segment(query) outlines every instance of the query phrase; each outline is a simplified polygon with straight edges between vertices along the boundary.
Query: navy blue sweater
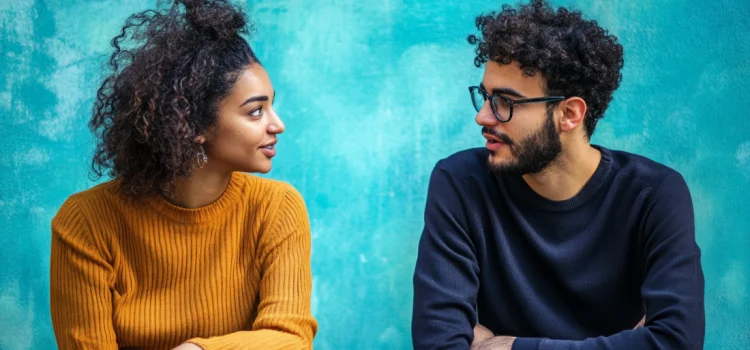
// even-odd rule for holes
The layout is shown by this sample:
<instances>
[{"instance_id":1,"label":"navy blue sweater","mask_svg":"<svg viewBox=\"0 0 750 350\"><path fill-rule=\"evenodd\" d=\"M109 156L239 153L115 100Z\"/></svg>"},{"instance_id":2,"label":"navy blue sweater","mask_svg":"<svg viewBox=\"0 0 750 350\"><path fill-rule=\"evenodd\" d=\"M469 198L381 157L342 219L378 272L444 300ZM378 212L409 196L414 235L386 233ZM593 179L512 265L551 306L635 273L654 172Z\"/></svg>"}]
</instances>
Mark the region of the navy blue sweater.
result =
<instances>
[{"instance_id":1,"label":"navy blue sweater","mask_svg":"<svg viewBox=\"0 0 750 350\"><path fill-rule=\"evenodd\" d=\"M425 225L420 242L414 280L414 300L412 332L414 349L468 349L473 339L473 328L478 321L497 335L517 336L513 349L702 349L705 329L704 304L704 280L700 260L700 251L695 241L692 201L685 180L674 170L639 156L597 147L602 153L602 159L593 176L577 195L566 201L550 201L533 191L520 176L494 176L487 166L488 150L473 149L460 152L438 163L431 176L425 213ZM644 314L647 320L644 327L632 330Z\"/></svg>"}]
</instances>

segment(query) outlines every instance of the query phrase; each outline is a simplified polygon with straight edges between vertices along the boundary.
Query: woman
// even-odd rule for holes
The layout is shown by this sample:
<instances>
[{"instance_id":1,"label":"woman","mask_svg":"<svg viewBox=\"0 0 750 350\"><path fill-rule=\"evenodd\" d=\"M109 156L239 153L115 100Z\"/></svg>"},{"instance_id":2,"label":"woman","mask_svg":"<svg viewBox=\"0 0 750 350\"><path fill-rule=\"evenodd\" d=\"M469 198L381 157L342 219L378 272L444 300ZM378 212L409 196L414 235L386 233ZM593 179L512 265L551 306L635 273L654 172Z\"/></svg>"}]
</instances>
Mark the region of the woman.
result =
<instances>
[{"instance_id":1,"label":"woman","mask_svg":"<svg viewBox=\"0 0 750 350\"><path fill-rule=\"evenodd\" d=\"M311 278L310 261L311 238L305 205L298 192L286 184L242 173L270 171L278 135L284 131L284 125L272 108L275 92L263 67L240 34L247 34L245 14L224 0L179 0L169 8L132 15L112 43L115 51L109 62L113 71L99 89L90 126L99 139L92 167L100 177L105 170L115 179L68 198L52 222L51 285L51 312L57 342L61 349L173 348L184 349L310 349L317 325L310 311Z\"/></svg>"}]
</instances>

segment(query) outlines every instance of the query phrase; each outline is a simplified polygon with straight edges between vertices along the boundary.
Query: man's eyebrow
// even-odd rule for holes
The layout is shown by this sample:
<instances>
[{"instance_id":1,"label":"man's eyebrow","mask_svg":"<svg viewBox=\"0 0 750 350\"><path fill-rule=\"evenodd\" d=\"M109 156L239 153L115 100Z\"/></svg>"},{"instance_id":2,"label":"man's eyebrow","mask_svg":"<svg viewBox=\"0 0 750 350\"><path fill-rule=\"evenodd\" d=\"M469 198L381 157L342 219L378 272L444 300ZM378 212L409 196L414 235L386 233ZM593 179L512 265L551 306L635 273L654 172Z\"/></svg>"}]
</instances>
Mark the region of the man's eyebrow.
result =
<instances>
[{"instance_id":1,"label":"man's eyebrow","mask_svg":"<svg viewBox=\"0 0 750 350\"><path fill-rule=\"evenodd\" d=\"M526 96L515 90L510 88L494 88L496 89L492 89L492 95L501 95L510 96L518 98L526 98Z\"/></svg>"},{"instance_id":2,"label":"man's eyebrow","mask_svg":"<svg viewBox=\"0 0 750 350\"><path fill-rule=\"evenodd\" d=\"M515 97L521 99L526 98L528 98L519 92L511 88L495 88L490 92L488 91L489 94L493 96L498 95L510 96ZM480 88L481 88L486 91L487 91L486 87L481 83L479 84Z\"/></svg>"}]
</instances>

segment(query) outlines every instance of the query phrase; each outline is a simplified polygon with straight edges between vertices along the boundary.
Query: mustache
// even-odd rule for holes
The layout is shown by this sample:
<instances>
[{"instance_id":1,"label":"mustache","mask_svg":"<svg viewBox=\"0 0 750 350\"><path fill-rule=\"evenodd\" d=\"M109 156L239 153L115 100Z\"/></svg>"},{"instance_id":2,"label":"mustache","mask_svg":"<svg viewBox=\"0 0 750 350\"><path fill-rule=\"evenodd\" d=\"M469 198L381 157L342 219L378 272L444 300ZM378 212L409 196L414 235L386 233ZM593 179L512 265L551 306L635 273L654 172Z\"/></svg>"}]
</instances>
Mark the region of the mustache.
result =
<instances>
[{"instance_id":1,"label":"mustache","mask_svg":"<svg viewBox=\"0 0 750 350\"><path fill-rule=\"evenodd\" d=\"M501 133L487 127L482 127L482 131L481 129L482 134L487 134L493 136L497 138L501 141L509 145L513 145L514 143L510 138L510 137L505 134Z\"/></svg>"}]
</instances>

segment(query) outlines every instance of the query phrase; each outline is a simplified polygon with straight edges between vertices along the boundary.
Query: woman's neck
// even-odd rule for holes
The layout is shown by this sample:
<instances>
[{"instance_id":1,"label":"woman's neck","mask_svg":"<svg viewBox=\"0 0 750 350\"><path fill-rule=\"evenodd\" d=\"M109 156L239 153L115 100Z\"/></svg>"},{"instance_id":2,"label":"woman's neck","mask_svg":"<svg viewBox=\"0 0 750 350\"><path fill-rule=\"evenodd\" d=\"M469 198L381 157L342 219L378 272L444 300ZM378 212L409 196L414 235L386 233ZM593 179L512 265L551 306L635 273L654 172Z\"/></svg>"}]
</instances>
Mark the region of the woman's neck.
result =
<instances>
[{"instance_id":1,"label":"woman's neck","mask_svg":"<svg viewBox=\"0 0 750 350\"><path fill-rule=\"evenodd\" d=\"M175 183L174 192L170 195L164 195L165 199L174 205L185 208L198 208L206 206L214 202L220 198L225 191L231 178L231 173L212 171L208 169L196 169L193 175L188 178L178 179Z\"/></svg>"}]
</instances>

